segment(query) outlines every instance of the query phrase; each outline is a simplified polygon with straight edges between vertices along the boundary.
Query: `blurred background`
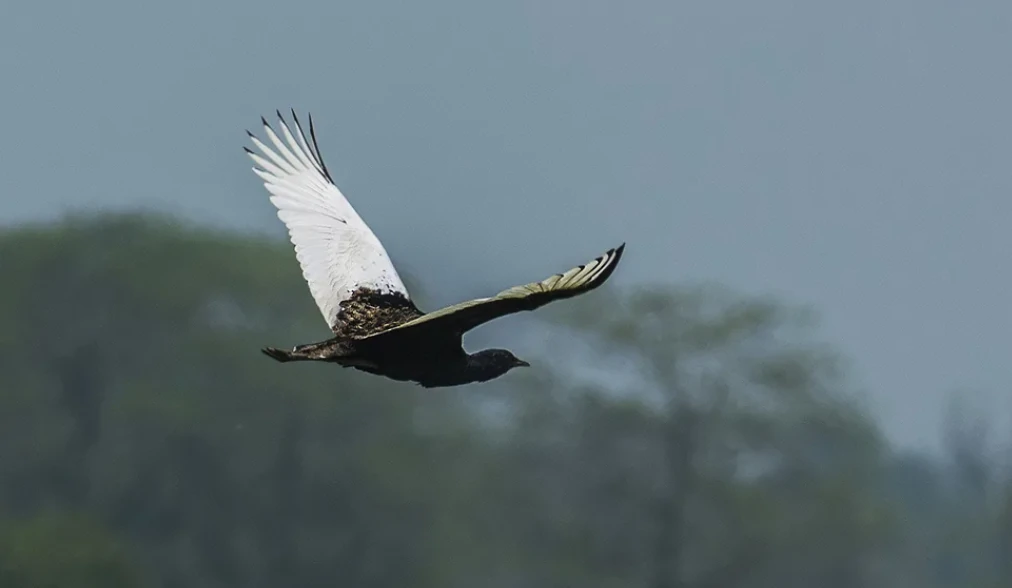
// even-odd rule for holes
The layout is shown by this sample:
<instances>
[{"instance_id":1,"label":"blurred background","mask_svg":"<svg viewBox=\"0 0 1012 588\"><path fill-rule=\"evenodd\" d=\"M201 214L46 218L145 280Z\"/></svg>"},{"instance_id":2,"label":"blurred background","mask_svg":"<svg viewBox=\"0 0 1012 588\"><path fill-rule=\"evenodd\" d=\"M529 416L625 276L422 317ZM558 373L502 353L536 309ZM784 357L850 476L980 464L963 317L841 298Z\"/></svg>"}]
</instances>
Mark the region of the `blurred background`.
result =
<instances>
[{"instance_id":1,"label":"blurred background","mask_svg":"<svg viewBox=\"0 0 1012 588\"><path fill-rule=\"evenodd\" d=\"M0 20L0 106L6 115L0 159L0 583L7 587L645 587L1012 587L1012 362L1010 358L1012 213L1012 4L1003 1L865 0L834 4L793 0L700 2L565 0L383 2L266 1L74 2L8 2ZM488 384L434 392L324 365L279 366L257 350L324 339L329 333L310 297L284 230L241 148L261 117L291 107L314 114L323 155L343 191L385 244L420 305L428 309L543 278L627 240L627 256L608 285L590 295L488 325L468 335L467 347L506 346L535 366Z\"/></svg>"}]
</instances>

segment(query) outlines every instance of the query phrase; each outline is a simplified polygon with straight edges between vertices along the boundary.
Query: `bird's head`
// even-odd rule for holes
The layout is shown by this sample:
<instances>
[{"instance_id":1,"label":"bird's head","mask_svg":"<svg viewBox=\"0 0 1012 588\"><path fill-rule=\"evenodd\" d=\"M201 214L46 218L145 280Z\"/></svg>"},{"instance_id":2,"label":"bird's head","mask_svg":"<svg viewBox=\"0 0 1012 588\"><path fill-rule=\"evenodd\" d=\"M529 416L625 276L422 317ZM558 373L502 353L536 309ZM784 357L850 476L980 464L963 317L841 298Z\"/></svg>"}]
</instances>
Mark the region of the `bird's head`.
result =
<instances>
[{"instance_id":1,"label":"bird's head","mask_svg":"<svg viewBox=\"0 0 1012 588\"><path fill-rule=\"evenodd\" d=\"M508 350L502 349L487 349L475 353L470 356L470 363L476 368L486 373L489 377L489 379L500 376L514 368L519 367L530 367L529 363L516 357L513 353Z\"/></svg>"}]
</instances>

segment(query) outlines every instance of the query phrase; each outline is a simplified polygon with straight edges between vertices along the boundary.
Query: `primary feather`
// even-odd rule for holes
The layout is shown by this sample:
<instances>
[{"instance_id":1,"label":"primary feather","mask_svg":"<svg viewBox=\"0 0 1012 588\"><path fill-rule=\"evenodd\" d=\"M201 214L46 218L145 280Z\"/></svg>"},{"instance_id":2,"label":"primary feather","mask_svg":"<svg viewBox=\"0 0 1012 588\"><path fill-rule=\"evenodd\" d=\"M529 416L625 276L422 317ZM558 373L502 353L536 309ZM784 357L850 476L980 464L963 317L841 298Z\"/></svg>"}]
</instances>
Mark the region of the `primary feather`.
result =
<instances>
[{"instance_id":1,"label":"primary feather","mask_svg":"<svg viewBox=\"0 0 1012 588\"><path fill-rule=\"evenodd\" d=\"M382 244L334 183L320 154L311 115L309 119L310 140L304 132L293 110L294 133L278 111L278 116L282 139L266 121L262 119L265 134L271 145L248 133L259 153L245 149L256 165L253 170L263 181L280 220L286 225L305 279L316 303L328 324L333 329L342 304L360 289L368 289L387 294L400 294L409 299L409 294Z\"/></svg>"}]
</instances>

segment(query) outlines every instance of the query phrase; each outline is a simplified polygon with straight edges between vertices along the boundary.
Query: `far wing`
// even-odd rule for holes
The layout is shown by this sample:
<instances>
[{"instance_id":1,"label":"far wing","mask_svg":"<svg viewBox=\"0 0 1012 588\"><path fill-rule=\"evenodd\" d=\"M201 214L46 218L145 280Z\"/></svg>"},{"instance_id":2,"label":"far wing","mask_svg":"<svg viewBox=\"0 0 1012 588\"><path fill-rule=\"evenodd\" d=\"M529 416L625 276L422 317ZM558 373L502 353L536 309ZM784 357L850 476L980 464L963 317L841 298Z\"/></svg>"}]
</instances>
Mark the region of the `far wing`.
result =
<instances>
[{"instance_id":1,"label":"far wing","mask_svg":"<svg viewBox=\"0 0 1012 588\"><path fill-rule=\"evenodd\" d=\"M305 279L313 297L329 326L333 328L342 303L358 288L368 288L388 293L400 293L408 297L406 289L382 244L334 183L321 157L311 115L309 119L310 143L293 111L294 134L278 111L282 140L266 121L262 119L265 133L273 147L249 133L250 139L263 155L245 149L257 166L252 169L262 179L281 220L286 225Z\"/></svg>"},{"instance_id":2,"label":"far wing","mask_svg":"<svg viewBox=\"0 0 1012 588\"><path fill-rule=\"evenodd\" d=\"M524 311L530 311L554 301L573 297L590 291L598 287L608 279L617 266L625 247L624 243L587 263L541 281L507 289L492 297L477 299L461 303L432 312L388 330L369 336L365 340L373 340L428 329L459 335L477 326L508 314Z\"/></svg>"}]
</instances>

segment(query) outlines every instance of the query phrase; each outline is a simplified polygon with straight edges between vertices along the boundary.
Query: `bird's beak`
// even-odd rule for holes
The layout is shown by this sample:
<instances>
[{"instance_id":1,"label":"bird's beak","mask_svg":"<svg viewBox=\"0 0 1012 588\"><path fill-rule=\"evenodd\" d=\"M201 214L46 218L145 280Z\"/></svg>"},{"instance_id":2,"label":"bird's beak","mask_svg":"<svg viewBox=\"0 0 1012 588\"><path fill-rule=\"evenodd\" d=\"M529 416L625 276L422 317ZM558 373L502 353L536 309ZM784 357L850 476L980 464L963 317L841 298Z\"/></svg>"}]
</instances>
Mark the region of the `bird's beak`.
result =
<instances>
[{"instance_id":1,"label":"bird's beak","mask_svg":"<svg viewBox=\"0 0 1012 588\"><path fill-rule=\"evenodd\" d=\"M530 367L529 363L523 360L518 359L515 365L519 367Z\"/></svg>"}]
</instances>

